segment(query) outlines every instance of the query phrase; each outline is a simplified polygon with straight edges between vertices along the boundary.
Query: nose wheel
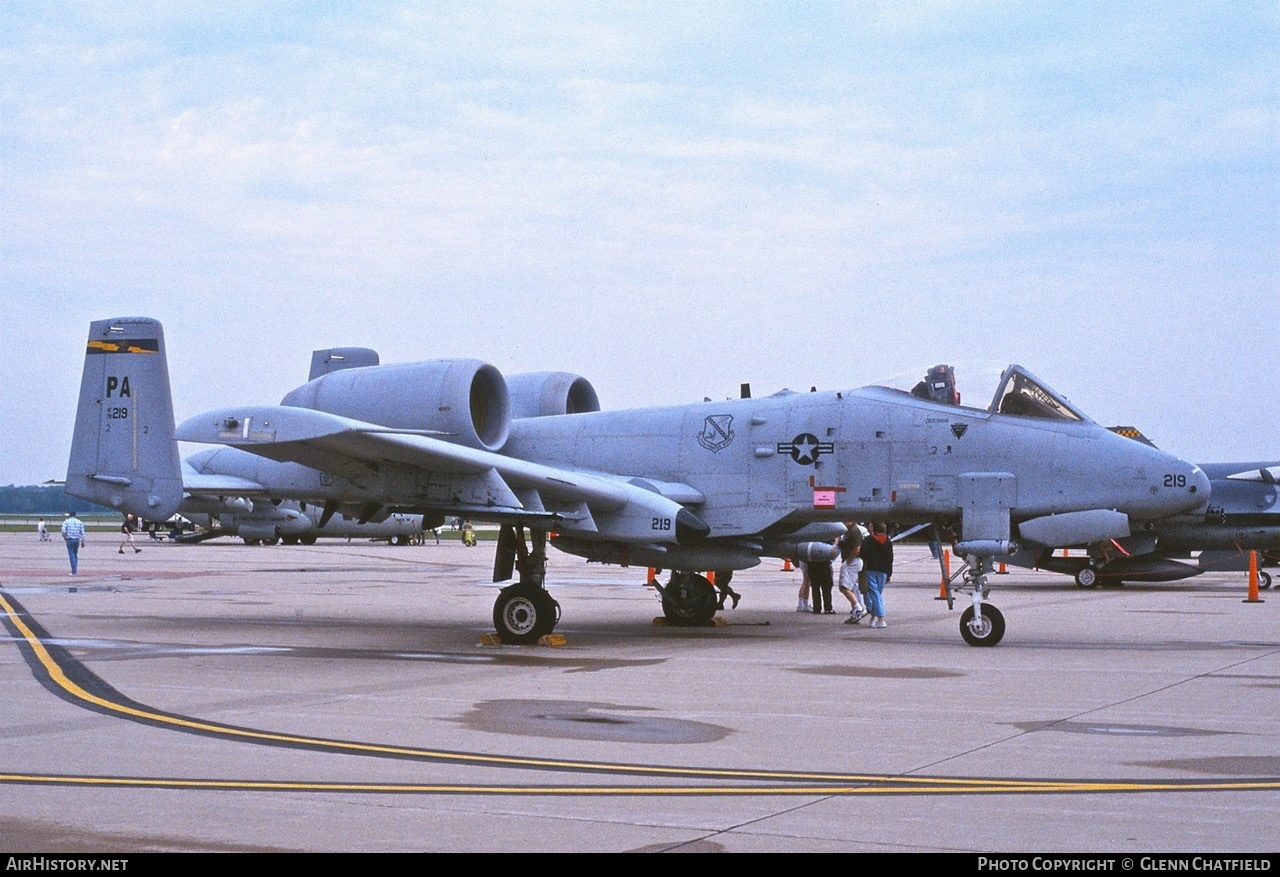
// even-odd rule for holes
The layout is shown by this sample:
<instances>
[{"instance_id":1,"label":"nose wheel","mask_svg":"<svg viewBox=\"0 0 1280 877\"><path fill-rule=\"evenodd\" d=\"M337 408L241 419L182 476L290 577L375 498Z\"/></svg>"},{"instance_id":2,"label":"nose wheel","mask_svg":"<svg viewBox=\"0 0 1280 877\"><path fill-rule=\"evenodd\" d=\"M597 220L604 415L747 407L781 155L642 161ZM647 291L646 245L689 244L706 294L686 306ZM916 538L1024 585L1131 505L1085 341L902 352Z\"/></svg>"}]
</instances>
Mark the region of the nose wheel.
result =
<instances>
[{"instance_id":1,"label":"nose wheel","mask_svg":"<svg viewBox=\"0 0 1280 877\"><path fill-rule=\"evenodd\" d=\"M1005 634L1005 621L1001 612L994 605L982 604L981 617L977 619L974 607L970 606L962 613L960 621L960 633L967 644L977 647L991 647L997 645Z\"/></svg>"}]
</instances>

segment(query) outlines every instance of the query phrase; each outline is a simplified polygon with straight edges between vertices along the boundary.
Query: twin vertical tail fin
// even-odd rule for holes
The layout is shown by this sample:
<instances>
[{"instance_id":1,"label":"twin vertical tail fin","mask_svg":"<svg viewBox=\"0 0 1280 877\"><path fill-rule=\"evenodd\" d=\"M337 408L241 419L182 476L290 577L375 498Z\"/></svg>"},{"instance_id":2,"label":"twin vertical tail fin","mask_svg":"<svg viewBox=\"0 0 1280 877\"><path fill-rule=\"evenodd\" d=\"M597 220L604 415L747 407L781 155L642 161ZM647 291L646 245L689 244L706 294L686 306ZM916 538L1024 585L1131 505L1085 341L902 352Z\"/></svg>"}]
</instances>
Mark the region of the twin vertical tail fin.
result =
<instances>
[{"instance_id":1,"label":"twin vertical tail fin","mask_svg":"<svg viewBox=\"0 0 1280 877\"><path fill-rule=\"evenodd\" d=\"M131 317L91 322L65 489L71 495L152 520L165 520L175 513L183 497L181 462L175 437L175 426L162 325L155 319Z\"/></svg>"}]
</instances>

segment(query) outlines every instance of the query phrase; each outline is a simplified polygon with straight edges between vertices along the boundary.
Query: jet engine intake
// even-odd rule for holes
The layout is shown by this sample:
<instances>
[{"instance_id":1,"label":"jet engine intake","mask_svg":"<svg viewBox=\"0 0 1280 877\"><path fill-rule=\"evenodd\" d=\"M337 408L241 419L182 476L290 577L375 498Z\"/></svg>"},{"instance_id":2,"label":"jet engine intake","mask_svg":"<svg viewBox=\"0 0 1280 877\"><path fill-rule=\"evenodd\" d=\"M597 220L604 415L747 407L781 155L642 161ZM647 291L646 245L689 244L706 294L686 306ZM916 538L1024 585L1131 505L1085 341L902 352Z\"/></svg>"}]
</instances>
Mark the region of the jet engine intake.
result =
<instances>
[{"instance_id":1,"label":"jet engine intake","mask_svg":"<svg viewBox=\"0 0 1280 877\"><path fill-rule=\"evenodd\" d=\"M295 389L285 396L281 405L315 410L396 429L432 431L444 440L474 448L497 452L505 445L511 426L511 401L506 382L498 368L478 360L454 359L374 366L331 371Z\"/></svg>"}]
</instances>

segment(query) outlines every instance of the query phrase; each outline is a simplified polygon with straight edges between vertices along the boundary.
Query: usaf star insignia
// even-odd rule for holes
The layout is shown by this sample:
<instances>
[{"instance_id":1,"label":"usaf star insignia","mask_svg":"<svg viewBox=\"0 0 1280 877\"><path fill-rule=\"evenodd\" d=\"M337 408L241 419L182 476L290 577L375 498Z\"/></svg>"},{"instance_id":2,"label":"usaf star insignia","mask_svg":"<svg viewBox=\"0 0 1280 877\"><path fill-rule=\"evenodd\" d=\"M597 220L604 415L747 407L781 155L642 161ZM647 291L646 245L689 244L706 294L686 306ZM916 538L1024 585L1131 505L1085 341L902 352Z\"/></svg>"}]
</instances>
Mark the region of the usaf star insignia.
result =
<instances>
[{"instance_id":1,"label":"usaf star insignia","mask_svg":"<svg viewBox=\"0 0 1280 877\"><path fill-rule=\"evenodd\" d=\"M777 446L777 453L790 455L795 462L801 465L812 465L824 454L834 453L834 444L830 442L820 442L816 435L809 433L798 434L791 442L780 442Z\"/></svg>"}]
</instances>

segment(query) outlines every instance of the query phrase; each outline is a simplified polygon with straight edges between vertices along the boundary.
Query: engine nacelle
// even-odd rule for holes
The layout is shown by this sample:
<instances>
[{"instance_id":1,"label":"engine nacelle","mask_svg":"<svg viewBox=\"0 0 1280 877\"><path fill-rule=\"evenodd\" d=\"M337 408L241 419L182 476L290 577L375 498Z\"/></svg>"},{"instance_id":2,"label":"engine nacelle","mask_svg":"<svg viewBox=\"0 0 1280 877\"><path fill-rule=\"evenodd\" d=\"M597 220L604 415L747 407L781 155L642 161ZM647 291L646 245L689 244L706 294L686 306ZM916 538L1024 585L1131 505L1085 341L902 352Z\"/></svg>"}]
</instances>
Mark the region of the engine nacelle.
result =
<instances>
[{"instance_id":1,"label":"engine nacelle","mask_svg":"<svg viewBox=\"0 0 1280 877\"><path fill-rule=\"evenodd\" d=\"M599 400L593 385L585 378L574 374L562 372L538 372L508 376L506 381L511 400L512 414L513 419L595 412L600 410Z\"/></svg>"},{"instance_id":2,"label":"engine nacelle","mask_svg":"<svg viewBox=\"0 0 1280 877\"><path fill-rule=\"evenodd\" d=\"M511 403L506 381L496 367L477 360L455 359L346 369L327 373L291 391L282 401L282 405L315 410L397 429L438 431L444 440L490 451L500 451L508 438L511 422Z\"/></svg>"}]
</instances>

